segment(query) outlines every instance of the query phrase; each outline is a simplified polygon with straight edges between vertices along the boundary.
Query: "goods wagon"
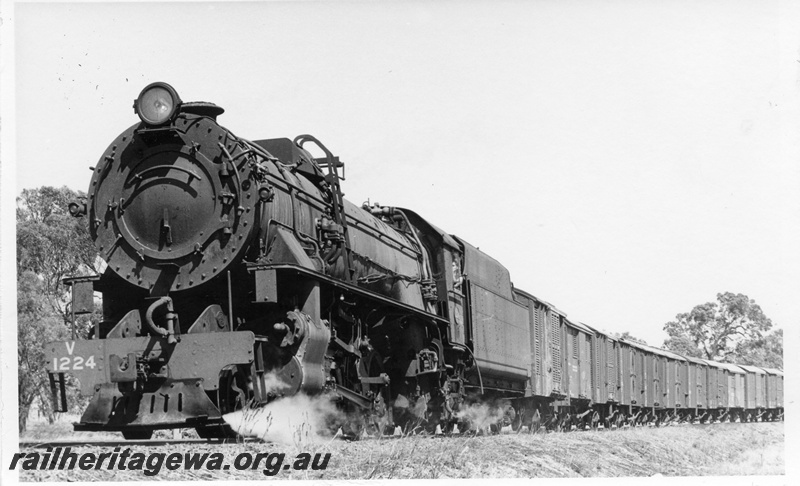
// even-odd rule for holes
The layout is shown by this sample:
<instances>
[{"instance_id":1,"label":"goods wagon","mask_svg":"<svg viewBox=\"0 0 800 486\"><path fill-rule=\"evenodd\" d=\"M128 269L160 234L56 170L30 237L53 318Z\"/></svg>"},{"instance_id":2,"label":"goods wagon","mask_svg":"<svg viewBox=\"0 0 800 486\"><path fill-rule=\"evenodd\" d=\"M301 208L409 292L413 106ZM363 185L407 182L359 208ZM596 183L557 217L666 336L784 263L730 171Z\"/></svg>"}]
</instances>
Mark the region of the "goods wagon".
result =
<instances>
[{"instance_id":1,"label":"goods wagon","mask_svg":"<svg viewBox=\"0 0 800 486\"><path fill-rule=\"evenodd\" d=\"M745 407L743 421L758 421L765 412L767 401L767 373L762 369L754 366L744 365L739 365L745 372L744 388L745 388Z\"/></svg>"}]
</instances>

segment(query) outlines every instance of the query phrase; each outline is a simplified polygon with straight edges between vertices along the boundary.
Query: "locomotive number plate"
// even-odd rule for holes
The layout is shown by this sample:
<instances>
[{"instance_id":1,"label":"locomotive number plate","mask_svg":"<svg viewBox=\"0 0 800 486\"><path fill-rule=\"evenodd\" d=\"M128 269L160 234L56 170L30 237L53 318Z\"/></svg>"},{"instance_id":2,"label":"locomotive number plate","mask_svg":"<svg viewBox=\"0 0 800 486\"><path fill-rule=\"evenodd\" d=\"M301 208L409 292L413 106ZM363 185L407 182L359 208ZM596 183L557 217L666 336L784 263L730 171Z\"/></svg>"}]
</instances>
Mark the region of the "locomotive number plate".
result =
<instances>
[{"instance_id":1,"label":"locomotive number plate","mask_svg":"<svg viewBox=\"0 0 800 486\"><path fill-rule=\"evenodd\" d=\"M84 356L74 355L75 345L75 341L64 342L68 356L54 357L52 359L52 371L57 372L82 370L87 368L93 370L96 366L94 355Z\"/></svg>"}]
</instances>

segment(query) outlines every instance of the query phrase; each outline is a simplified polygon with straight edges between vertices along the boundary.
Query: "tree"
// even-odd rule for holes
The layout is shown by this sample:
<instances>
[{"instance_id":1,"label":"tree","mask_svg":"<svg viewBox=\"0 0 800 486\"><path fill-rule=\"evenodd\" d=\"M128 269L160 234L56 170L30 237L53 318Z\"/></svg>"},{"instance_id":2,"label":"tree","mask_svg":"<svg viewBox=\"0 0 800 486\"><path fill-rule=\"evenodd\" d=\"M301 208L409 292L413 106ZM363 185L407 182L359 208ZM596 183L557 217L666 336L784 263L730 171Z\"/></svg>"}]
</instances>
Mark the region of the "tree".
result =
<instances>
[{"instance_id":1,"label":"tree","mask_svg":"<svg viewBox=\"0 0 800 486\"><path fill-rule=\"evenodd\" d=\"M687 336L673 336L664 341L663 348L671 351L685 357L704 358L704 354L693 340Z\"/></svg>"},{"instance_id":2,"label":"tree","mask_svg":"<svg viewBox=\"0 0 800 486\"><path fill-rule=\"evenodd\" d=\"M49 396L49 379L43 365L45 343L67 338L69 334L68 329L64 324L63 319L50 309L48 304L42 299L42 282L38 275L30 271L26 271L17 278L18 332L18 384L19 428L20 434L25 430L30 408L37 399L42 412L52 419L52 406Z\"/></svg>"},{"instance_id":3,"label":"tree","mask_svg":"<svg viewBox=\"0 0 800 486\"><path fill-rule=\"evenodd\" d=\"M615 333L611 336L620 339L625 339L625 340L646 345L648 344L642 339L633 336L627 331L626 331L622 333Z\"/></svg>"},{"instance_id":4,"label":"tree","mask_svg":"<svg viewBox=\"0 0 800 486\"><path fill-rule=\"evenodd\" d=\"M744 294L727 292L717 294L716 302L710 302L696 306L689 312L676 315L676 320L666 323L663 329L670 335L663 345L666 349L682 354L713 360L731 362L748 353L755 355L757 350L766 344L765 335L772 327L772 322L755 302ZM782 351L782 332L780 338Z\"/></svg>"},{"instance_id":5,"label":"tree","mask_svg":"<svg viewBox=\"0 0 800 486\"><path fill-rule=\"evenodd\" d=\"M743 364L783 369L783 329L776 329L769 333L761 340L755 341L751 343L744 343L738 346L736 351L735 362Z\"/></svg>"},{"instance_id":6,"label":"tree","mask_svg":"<svg viewBox=\"0 0 800 486\"><path fill-rule=\"evenodd\" d=\"M43 187L36 189L25 189L17 200L16 220L17 226L17 276L22 275L26 271L30 271L38 275L42 280L43 286L41 290L52 310L64 313L66 297L62 279L68 276L91 273L94 269L97 253L89 234L86 218L74 218L68 213L67 206L69 202L84 196L66 187L57 189L52 187Z\"/></svg>"},{"instance_id":7,"label":"tree","mask_svg":"<svg viewBox=\"0 0 800 486\"><path fill-rule=\"evenodd\" d=\"M17 200L16 222L17 226L17 300L19 429L24 431L31 406L38 400L40 408L52 422L53 415L49 392L49 379L43 363L44 357L43 346L48 342L70 338L71 316L67 306L69 295L62 281L63 277L93 273L97 255L90 237L85 218L75 219L68 214L67 204L82 195L67 188L42 187L37 189L25 189ZM83 335L92 322L100 317L96 313L77 325Z\"/></svg>"}]
</instances>

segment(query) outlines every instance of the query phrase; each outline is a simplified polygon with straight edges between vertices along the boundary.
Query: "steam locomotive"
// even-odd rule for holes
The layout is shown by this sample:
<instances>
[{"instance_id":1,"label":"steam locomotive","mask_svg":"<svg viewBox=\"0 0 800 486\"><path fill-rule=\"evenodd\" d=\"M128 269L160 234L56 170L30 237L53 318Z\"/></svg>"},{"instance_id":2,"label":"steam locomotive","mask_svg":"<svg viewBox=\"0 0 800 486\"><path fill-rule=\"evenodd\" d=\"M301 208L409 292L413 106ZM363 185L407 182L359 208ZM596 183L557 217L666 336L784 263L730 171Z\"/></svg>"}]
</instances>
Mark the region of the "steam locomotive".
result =
<instances>
[{"instance_id":1,"label":"steam locomotive","mask_svg":"<svg viewBox=\"0 0 800 486\"><path fill-rule=\"evenodd\" d=\"M366 204L358 207L342 197L343 163L312 135L251 141L238 137L216 122L224 109L208 102L183 102L171 85L156 82L144 88L133 104L140 120L111 142L94 168L86 199L70 203L70 214L86 219L97 250L107 266L101 275L70 277L72 318L92 311L95 292L102 293L103 316L87 338L46 344L46 360L56 410L66 411L67 374L77 379L83 396L92 397L75 430L119 431L128 439L149 438L156 429L195 428L202 438L231 435L222 415L296 394L327 394L348 412L348 430L378 432L398 426L452 429L471 427L465 409L475 401L492 402L503 410L501 421L515 428L602 426L678 420L779 419L783 414L782 372L704 362L609 336L572 320L551 304L513 286L507 268L461 238L445 232L410 209Z\"/></svg>"}]
</instances>

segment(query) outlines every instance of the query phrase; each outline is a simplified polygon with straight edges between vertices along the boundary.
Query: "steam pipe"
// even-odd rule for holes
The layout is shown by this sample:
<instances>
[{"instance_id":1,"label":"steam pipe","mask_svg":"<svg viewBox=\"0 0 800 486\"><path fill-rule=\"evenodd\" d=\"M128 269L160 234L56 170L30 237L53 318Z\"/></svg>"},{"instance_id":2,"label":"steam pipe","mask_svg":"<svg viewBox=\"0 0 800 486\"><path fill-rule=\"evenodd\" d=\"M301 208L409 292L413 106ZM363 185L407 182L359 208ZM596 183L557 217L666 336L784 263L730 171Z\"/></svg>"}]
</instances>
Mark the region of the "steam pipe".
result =
<instances>
[{"instance_id":1,"label":"steam pipe","mask_svg":"<svg viewBox=\"0 0 800 486\"><path fill-rule=\"evenodd\" d=\"M174 311L173 303L171 298L167 296L164 296L152 303L148 308L145 315L145 321L150 330L161 336L167 336L167 342L170 344L175 344L177 340L175 336L175 323L177 316ZM163 305L167 306L166 320L167 322L167 328L158 327L153 320L153 313L155 309Z\"/></svg>"}]
</instances>

